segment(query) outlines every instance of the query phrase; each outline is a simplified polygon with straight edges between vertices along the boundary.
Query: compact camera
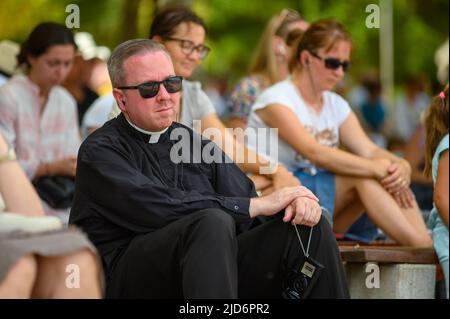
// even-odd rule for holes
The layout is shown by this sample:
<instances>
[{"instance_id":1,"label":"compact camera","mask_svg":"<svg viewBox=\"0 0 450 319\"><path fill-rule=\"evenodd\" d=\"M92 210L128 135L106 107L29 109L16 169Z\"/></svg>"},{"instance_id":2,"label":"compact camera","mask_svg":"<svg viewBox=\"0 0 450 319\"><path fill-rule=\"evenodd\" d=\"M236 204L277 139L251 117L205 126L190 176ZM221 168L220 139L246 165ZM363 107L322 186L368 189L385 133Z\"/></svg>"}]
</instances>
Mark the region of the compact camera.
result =
<instances>
[{"instance_id":1,"label":"compact camera","mask_svg":"<svg viewBox=\"0 0 450 319\"><path fill-rule=\"evenodd\" d=\"M318 278L319 278L322 271L325 267L310 257L300 256L296 261L293 267L287 270L283 284L282 297L285 299L304 299L308 297Z\"/></svg>"}]
</instances>

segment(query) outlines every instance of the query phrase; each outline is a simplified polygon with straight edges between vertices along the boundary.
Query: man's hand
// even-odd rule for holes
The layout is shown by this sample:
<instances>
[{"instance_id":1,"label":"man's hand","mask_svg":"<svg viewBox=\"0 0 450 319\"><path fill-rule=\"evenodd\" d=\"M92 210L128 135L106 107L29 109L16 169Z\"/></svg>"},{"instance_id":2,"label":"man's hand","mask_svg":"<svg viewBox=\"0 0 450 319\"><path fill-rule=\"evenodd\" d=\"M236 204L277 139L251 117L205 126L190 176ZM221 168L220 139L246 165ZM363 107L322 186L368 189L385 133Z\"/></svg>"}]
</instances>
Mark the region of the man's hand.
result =
<instances>
[{"instance_id":1,"label":"man's hand","mask_svg":"<svg viewBox=\"0 0 450 319\"><path fill-rule=\"evenodd\" d=\"M322 210L318 202L307 197L299 197L286 207L285 211L285 215L283 219L284 222L289 222L289 221L293 224L304 225L312 227L316 225L319 221L321 216Z\"/></svg>"},{"instance_id":2,"label":"man's hand","mask_svg":"<svg viewBox=\"0 0 450 319\"><path fill-rule=\"evenodd\" d=\"M250 203L249 213L252 218L260 215L267 216L273 215L279 212L285 208L295 199L299 197L304 198L308 198L311 200L318 202L318 198L309 190L305 187L301 186L285 188L274 192L269 195L257 198L251 198Z\"/></svg>"}]
</instances>

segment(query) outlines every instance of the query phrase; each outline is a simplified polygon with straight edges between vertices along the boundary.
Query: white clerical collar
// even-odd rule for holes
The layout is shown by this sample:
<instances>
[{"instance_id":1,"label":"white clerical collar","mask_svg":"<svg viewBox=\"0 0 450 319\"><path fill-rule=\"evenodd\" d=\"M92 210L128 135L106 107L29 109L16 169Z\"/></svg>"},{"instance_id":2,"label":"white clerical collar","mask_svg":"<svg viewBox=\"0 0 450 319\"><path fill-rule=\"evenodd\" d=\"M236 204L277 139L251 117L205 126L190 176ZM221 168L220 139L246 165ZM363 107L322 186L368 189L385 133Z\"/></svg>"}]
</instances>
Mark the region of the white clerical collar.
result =
<instances>
[{"instance_id":1,"label":"white clerical collar","mask_svg":"<svg viewBox=\"0 0 450 319\"><path fill-rule=\"evenodd\" d=\"M125 118L130 125L135 129L140 132L150 136L148 143L150 144L154 144L158 142L161 135L167 131L168 127L162 130L163 131L155 132L147 131L138 127L132 123L131 123L127 117L125 117Z\"/></svg>"}]
</instances>

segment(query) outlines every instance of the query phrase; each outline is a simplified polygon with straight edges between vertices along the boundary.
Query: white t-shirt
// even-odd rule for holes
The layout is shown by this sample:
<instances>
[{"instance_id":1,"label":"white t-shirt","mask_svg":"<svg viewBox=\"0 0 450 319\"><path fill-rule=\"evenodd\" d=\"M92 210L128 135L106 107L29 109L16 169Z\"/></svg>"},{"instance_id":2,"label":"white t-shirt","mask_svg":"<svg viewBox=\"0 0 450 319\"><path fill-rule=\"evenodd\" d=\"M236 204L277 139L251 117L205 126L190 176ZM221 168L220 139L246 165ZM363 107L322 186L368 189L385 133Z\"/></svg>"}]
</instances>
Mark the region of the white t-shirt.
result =
<instances>
[{"instance_id":1,"label":"white t-shirt","mask_svg":"<svg viewBox=\"0 0 450 319\"><path fill-rule=\"evenodd\" d=\"M89 129L101 127L104 123L108 121L108 117L111 111L113 104L115 101L113 94L110 92L105 95L98 97L88 109L85 114L83 118L82 126L81 128L83 137L87 137Z\"/></svg>"},{"instance_id":2,"label":"white t-shirt","mask_svg":"<svg viewBox=\"0 0 450 319\"><path fill-rule=\"evenodd\" d=\"M339 144L339 128L349 115L351 111L349 104L339 95L330 91L323 91L323 98L324 104L320 113L318 113L306 104L299 91L289 78L270 87L261 93L253 106L249 117L248 124L248 128L261 129L268 129L268 127L259 117L254 110L262 109L271 104L280 104L289 108L295 113L297 118L305 129L312 135L319 144L330 147L337 147ZM310 161L300 155L289 145L275 135L264 134L262 130L258 130L257 146L254 140L249 140L248 146L253 149L286 166L289 170L293 171L299 168L306 169L310 174L314 175L317 169ZM278 146L278 158L274 158L269 149L277 144ZM272 154L277 153L272 151Z\"/></svg>"},{"instance_id":3,"label":"white t-shirt","mask_svg":"<svg viewBox=\"0 0 450 319\"><path fill-rule=\"evenodd\" d=\"M193 120L200 120L209 115L215 112L215 108L210 99L202 89L200 82L194 81L183 80L182 100L182 104L181 115L179 122L193 129Z\"/></svg>"}]
</instances>

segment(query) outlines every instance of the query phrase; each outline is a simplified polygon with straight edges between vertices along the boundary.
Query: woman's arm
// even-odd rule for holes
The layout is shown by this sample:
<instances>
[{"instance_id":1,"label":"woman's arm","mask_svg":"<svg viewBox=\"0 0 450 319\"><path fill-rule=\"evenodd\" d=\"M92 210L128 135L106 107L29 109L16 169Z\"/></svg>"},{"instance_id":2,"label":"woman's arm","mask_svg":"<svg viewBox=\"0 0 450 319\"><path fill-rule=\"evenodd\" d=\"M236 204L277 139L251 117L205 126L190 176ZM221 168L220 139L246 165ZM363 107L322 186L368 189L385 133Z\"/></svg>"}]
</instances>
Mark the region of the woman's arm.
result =
<instances>
[{"instance_id":1,"label":"woman's arm","mask_svg":"<svg viewBox=\"0 0 450 319\"><path fill-rule=\"evenodd\" d=\"M439 165L437 174L437 178L434 191L433 199L440 215L446 226L449 227L449 152L447 149L441 156L439 161Z\"/></svg>"},{"instance_id":2,"label":"woman's arm","mask_svg":"<svg viewBox=\"0 0 450 319\"><path fill-rule=\"evenodd\" d=\"M19 165L15 160L0 162L0 193L4 199L7 211L19 213L32 216L44 215L44 213L40 200L33 187ZM8 147L2 135L0 133L0 157L7 153Z\"/></svg>"},{"instance_id":3,"label":"woman's arm","mask_svg":"<svg viewBox=\"0 0 450 319\"><path fill-rule=\"evenodd\" d=\"M391 164L388 169L388 175L380 181L381 183L390 193L395 194L409 187L411 176L411 166L407 161L379 147L372 142L365 133L355 115L351 113L341 126L340 130L341 140L342 144L352 152L362 157L370 159L385 159L391 162Z\"/></svg>"},{"instance_id":4,"label":"woman's arm","mask_svg":"<svg viewBox=\"0 0 450 319\"><path fill-rule=\"evenodd\" d=\"M206 129L216 129L218 134L206 134L206 138L211 138L244 172L259 175L263 175L272 180L274 188L277 189L288 186L299 186L300 182L283 166L278 164L272 163L258 154L246 147L243 140L237 139L235 137L230 131L226 129L215 113L205 116L201 121L202 131L204 134Z\"/></svg>"},{"instance_id":5,"label":"woman's arm","mask_svg":"<svg viewBox=\"0 0 450 319\"><path fill-rule=\"evenodd\" d=\"M300 154L315 164L332 172L341 174L364 177L383 178L387 173L388 161L374 161L337 149L321 145L308 133L297 118L294 112L285 106L278 104L271 104L260 110L256 111L259 116L268 126L278 128L279 137L282 139ZM359 138L355 135L354 138Z\"/></svg>"}]
</instances>

